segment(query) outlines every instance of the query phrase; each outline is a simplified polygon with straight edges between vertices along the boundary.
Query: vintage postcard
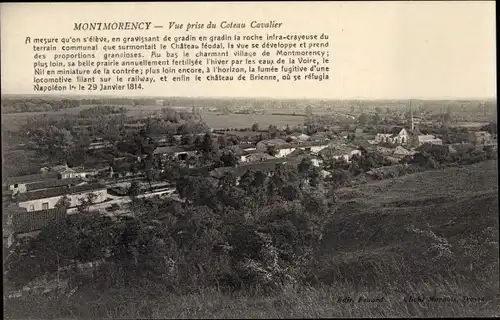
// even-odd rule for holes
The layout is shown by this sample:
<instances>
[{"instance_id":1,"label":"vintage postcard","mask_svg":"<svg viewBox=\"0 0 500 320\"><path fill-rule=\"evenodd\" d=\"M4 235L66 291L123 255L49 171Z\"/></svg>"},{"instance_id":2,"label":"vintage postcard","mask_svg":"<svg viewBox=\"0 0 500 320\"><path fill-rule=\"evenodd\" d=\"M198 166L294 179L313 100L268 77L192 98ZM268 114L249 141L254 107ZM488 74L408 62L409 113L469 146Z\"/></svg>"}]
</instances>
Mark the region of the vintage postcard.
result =
<instances>
[{"instance_id":1,"label":"vintage postcard","mask_svg":"<svg viewBox=\"0 0 500 320\"><path fill-rule=\"evenodd\" d=\"M5 317L9 319L205 318L500 317L495 1L303 2L88 3L4 3L0 5L3 265Z\"/></svg>"}]
</instances>

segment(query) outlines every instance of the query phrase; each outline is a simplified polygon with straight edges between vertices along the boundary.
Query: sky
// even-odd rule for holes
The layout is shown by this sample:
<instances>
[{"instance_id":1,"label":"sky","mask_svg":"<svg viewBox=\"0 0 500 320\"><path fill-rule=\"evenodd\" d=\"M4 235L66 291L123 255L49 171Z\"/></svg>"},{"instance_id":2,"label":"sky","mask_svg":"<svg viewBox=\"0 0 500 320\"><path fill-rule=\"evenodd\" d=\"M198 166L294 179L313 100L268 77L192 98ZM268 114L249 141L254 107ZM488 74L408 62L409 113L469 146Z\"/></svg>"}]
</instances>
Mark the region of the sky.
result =
<instances>
[{"instance_id":1,"label":"sky","mask_svg":"<svg viewBox=\"0 0 500 320\"><path fill-rule=\"evenodd\" d=\"M450 1L446 2L321 2L213 3L207 2L187 3L18 3L0 4L1 24L1 82L2 94L33 94L33 53L31 47L24 43L26 37L59 37L82 36L82 32L73 31L73 22L98 21L151 21L155 24L167 26L170 21L206 23L211 20L217 24L224 20L242 22L275 20L284 23L279 33L324 33L330 36L330 79L325 81L206 83L156 83L139 92L112 93L111 95L138 96L266 97L275 98L370 99L445 99L496 98L496 50L495 5L493 1ZM164 28L134 33L123 31L121 35L175 36L187 33ZM270 30L244 29L244 34L262 34ZM206 30L199 33L208 35L222 32L218 30ZM84 35L114 35L103 31ZM230 30L229 34L239 30Z\"/></svg>"}]
</instances>

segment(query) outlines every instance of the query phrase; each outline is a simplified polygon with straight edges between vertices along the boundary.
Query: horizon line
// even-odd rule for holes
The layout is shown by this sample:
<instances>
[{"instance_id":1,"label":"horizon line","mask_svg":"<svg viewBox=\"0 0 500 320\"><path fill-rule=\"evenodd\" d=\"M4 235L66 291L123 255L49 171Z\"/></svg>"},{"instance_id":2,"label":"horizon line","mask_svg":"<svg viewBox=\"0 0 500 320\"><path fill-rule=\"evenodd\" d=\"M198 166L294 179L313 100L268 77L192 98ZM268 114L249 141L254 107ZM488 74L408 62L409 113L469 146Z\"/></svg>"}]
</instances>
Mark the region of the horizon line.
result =
<instances>
[{"instance_id":1,"label":"horizon line","mask_svg":"<svg viewBox=\"0 0 500 320\"><path fill-rule=\"evenodd\" d=\"M15 94L9 93L5 94L1 94L0 97L3 98L9 96L25 96L45 98L60 98L62 97L70 99L101 99L105 98L138 99L146 99L150 98L161 99L177 98L192 99L245 99L268 100L317 100L340 101L362 100L366 101L389 100L404 100L439 101L462 100L469 101L492 100L497 100L497 97L408 97L404 98L400 97L347 97L343 98L309 97L287 97L251 96L239 96L235 97L227 96L157 96L153 95L147 96L136 96L102 95L60 94L14 93Z\"/></svg>"}]
</instances>

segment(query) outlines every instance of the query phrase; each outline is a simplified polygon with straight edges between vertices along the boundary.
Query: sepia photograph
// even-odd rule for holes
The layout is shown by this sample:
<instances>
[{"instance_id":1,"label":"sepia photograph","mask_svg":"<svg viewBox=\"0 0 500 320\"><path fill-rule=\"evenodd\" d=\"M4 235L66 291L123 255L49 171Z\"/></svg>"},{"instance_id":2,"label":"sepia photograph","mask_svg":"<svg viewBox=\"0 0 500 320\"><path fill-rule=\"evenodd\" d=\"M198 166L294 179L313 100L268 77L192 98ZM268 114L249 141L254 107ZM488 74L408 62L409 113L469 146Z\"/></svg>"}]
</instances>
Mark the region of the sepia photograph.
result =
<instances>
[{"instance_id":1,"label":"sepia photograph","mask_svg":"<svg viewBox=\"0 0 500 320\"><path fill-rule=\"evenodd\" d=\"M3 275L4 317L10 319L310 318L435 317L500 317L496 48L495 1L353 1L243 2L11 3L0 3Z\"/></svg>"}]
</instances>

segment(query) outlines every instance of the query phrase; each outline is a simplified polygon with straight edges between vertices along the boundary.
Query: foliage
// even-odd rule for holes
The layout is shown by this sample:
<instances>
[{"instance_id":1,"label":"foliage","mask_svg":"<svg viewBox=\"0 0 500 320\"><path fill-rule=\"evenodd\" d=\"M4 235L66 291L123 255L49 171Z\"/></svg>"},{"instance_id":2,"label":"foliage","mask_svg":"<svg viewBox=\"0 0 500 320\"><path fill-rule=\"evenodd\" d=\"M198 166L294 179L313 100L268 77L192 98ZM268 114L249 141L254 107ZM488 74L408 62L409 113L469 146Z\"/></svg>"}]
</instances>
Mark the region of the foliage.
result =
<instances>
[{"instance_id":1,"label":"foliage","mask_svg":"<svg viewBox=\"0 0 500 320\"><path fill-rule=\"evenodd\" d=\"M80 117L89 118L96 117L100 117L108 115L126 113L127 109L123 107L109 106L96 106L94 107L88 108L83 110L79 112Z\"/></svg>"}]
</instances>

